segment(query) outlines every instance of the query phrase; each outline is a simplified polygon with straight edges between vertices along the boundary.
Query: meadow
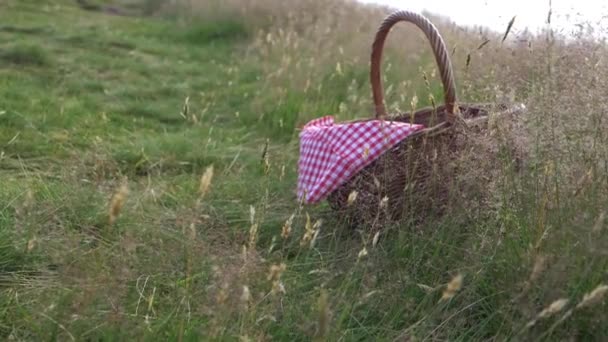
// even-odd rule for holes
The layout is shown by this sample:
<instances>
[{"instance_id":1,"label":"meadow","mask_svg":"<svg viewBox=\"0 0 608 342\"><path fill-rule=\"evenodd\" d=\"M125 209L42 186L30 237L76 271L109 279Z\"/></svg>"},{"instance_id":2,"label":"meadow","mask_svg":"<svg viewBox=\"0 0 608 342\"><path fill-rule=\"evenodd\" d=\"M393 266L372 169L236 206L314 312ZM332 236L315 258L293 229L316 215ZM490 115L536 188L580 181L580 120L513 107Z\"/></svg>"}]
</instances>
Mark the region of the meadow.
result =
<instances>
[{"instance_id":1,"label":"meadow","mask_svg":"<svg viewBox=\"0 0 608 342\"><path fill-rule=\"evenodd\" d=\"M331 211L327 204L303 205L296 198L299 129L310 119L333 114L337 121L372 117L373 110L369 77L369 54L374 33L390 9L341 0L170 0L1 0L0 5L0 339L12 341L69 340L282 341L605 341L608 337L608 219L608 92L608 47L593 37L593 24L581 25L572 39L551 28L549 12L547 29L537 35L518 29L517 22L500 34L474 26L462 27L429 13L451 52L459 99L464 102L524 104L527 111L512 120L507 130L491 129L485 138L498 160L489 172L475 156L465 156L459 181L471 184L482 178L487 186L464 187L450 203L447 214L390 223L378 234L354 226ZM387 104L391 112L408 111L442 101L442 89L428 43L412 25L402 24L389 34L383 68ZM514 147L525 156L522 160L510 153Z\"/></svg>"}]
</instances>

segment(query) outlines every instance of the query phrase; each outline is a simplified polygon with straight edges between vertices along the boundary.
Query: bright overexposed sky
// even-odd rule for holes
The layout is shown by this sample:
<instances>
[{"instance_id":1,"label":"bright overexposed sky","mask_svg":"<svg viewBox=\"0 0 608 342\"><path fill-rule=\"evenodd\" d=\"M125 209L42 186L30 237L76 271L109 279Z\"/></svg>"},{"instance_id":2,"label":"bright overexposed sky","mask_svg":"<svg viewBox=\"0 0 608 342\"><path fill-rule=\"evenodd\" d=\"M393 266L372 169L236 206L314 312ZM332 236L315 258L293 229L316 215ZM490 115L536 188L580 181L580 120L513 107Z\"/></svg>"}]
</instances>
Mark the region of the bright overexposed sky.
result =
<instances>
[{"instance_id":1,"label":"bright overexposed sky","mask_svg":"<svg viewBox=\"0 0 608 342\"><path fill-rule=\"evenodd\" d=\"M396 8L417 11L427 10L431 12L450 17L456 23L462 25L481 25L503 33L512 17L516 16L513 30L521 31L527 26L533 34L545 26L549 7L549 0L358 0L362 2L384 4ZM586 22L592 24L597 30L596 34L603 36L608 36L608 0L552 0L552 27L557 30L562 30L565 35L576 29L576 24Z\"/></svg>"}]
</instances>

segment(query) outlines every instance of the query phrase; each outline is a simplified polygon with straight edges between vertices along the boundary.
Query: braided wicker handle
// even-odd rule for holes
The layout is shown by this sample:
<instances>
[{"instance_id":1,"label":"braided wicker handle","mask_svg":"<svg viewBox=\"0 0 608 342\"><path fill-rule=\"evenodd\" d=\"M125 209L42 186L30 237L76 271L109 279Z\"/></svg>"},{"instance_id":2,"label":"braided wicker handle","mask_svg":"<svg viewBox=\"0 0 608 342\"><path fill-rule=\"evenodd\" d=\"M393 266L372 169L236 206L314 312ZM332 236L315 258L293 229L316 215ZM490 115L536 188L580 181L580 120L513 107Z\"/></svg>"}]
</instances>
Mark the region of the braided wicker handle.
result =
<instances>
[{"instance_id":1,"label":"braided wicker handle","mask_svg":"<svg viewBox=\"0 0 608 342\"><path fill-rule=\"evenodd\" d=\"M414 24L423 31L430 42L440 72L445 94L444 99L447 113L448 121L453 122L454 118L454 108L456 101L456 91L452 68L445 44L436 27L426 18L416 13L407 11L397 11L385 18L377 33L372 46L371 65L371 70L370 75L374 102L376 110L376 117L383 120L387 115L384 100L383 89L380 72L380 67L382 54L385 41L389 31L398 21L406 21Z\"/></svg>"}]
</instances>

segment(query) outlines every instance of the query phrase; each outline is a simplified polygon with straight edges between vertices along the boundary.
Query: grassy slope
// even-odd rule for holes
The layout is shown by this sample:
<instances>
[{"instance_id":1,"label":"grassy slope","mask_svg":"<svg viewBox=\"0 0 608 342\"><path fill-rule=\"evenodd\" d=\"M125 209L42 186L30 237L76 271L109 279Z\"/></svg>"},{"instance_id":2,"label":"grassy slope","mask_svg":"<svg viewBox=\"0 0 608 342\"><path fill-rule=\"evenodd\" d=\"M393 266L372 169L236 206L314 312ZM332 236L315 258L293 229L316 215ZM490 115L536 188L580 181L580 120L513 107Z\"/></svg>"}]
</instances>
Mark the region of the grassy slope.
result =
<instances>
[{"instance_id":1,"label":"grassy slope","mask_svg":"<svg viewBox=\"0 0 608 342\"><path fill-rule=\"evenodd\" d=\"M67 1L44 6L35 1L8 0L0 4L0 210L1 259L0 334L20 339L171 339L215 336L222 339L274 337L279 340L308 340L323 318L315 309L322 287L328 291L331 322L328 334L331 340L387 340L407 336L455 339L512 338L535 314L558 297L577 299L605 279L606 258L586 253L587 245L560 245L570 232L559 228L574 224L593 228L597 212L579 219L574 214L583 207L599 208L599 195L556 208L546 208L529 189L542 176L514 180L505 174L503 196L511 202L493 212L433 220L419 232L403 227L373 248L367 240L368 257L356 258L363 246L359 235L346 233L341 224L321 209L311 213L312 220L325 219L314 249L299 248L306 218L294 202L296 147L292 130L268 129L268 122L257 125L259 115L250 104L260 85L256 67L239 63L249 34L237 21L187 25L149 18L129 18L82 11ZM606 316L601 307L580 314L553 329L545 322L520 336L606 337ZM541 281L515 301L534 265L539 247L530 251L548 226L559 233L544 248L561 253L569 263L560 264ZM115 226L107 223L107 202L125 177L129 179L128 199ZM439 302L441 288L457 271L465 275L465 288L451 302ZM286 263L282 279L287 293L281 297L267 293L273 285L265 278L271 265ZM257 249L243 258L241 247L249 238L251 207L255 208L254 222L259 225ZM209 194L198 202L199 175L212 163L215 171ZM281 105L279 112L263 113L297 123L288 116L305 98ZM291 237L284 241L279 237L283 223L293 212L297 213ZM252 296L248 312L240 308L243 286L249 287ZM260 158L268 137L270 170L265 174ZM180 115L187 96L191 118ZM332 105L309 103L306 108L333 109Z\"/></svg>"}]
</instances>

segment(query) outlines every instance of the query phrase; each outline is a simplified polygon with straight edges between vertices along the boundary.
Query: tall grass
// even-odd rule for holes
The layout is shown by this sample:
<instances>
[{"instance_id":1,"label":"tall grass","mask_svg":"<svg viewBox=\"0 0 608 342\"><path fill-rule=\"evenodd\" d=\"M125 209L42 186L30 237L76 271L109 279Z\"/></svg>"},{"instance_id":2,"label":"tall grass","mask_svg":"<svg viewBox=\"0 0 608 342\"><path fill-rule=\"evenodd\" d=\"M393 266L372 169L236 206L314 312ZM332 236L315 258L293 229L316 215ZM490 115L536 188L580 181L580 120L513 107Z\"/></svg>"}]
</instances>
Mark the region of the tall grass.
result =
<instances>
[{"instance_id":1,"label":"tall grass","mask_svg":"<svg viewBox=\"0 0 608 342\"><path fill-rule=\"evenodd\" d=\"M388 8L364 6L350 1L214 0L176 0L168 2L147 1L146 12L177 19L160 23L150 18L90 17L106 25L109 20L130 34L103 33L106 40L133 39L131 49L116 59L103 55L92 40L86 53L71 61L69 53L52 59L76 69L82 63L108 63L95 75L112 86L100 82L94 114L82 122L75 120L91 109L73 99L56 107L64 121L64 105L78 109L69 113L83 131L83 141L65 146L71 160L48 167L18 160L20 135L11 134L0 155L1 171L9 174L0 195L0 237L13 242L0 247L1 290L0 336L13 339L294 340L604 340L608 335L606 297L608 172L607 113L603 101L607 84L606 46L582 33L568 42L549 29L537 36L517 32L517 21L504 42L501 35L475 27L463 28L430 13L451 50L459 96L462 102L521 102L528 108L524 114L502 121L496 118L478 147L491 152L493 160L473 152L463 155L457 166L462 171L454 183L466 184L450 204L449 215L426 217L422 223L405 220L387 225L379 234L354 229L322 205L311 207L296 202L295 194L298 128L311 118L333 113L340 120L373 116L368 75L371 41ZM383 69L389 110L409 111L443 97L427 40L412 25L400 25L390 34ZM11 108L5 117L18 118L26 138L37 121ZM39 133L47 144L68 141L80 131L69 131L59 135ZM52 131L53 123L45 114L42 128ZM59 84L75 81L62 73ZM34 100L8 93L29 105ZM124 87L123 76L128 75L133 87Z\"/></svg>"},{"instance_id":2,"label":"tall grass","mask_svg":"<svg viewBox=\"0 0 608 342\"><path fill-rule=\"evenodd\" d=\"M443 18L428 14L438 27L451 50L460 101L469 102L523 103L528 110L522 115L492 131L487 142L502 159L501 167L489 174L473 155L463 162L464 177L492 179L490 203L467 202L457 207L461 212L421 228L434 231L419 236L396 232L402 247L385 242L384 252L370 247L371 237L355 250L359 257L329 293L335 314L332 324L334 338L357 335L358 328L374 336L414 336L430 338L509 338L563 336L605 336L605 329L587 330L592 322L606 322L606 314L598 307L593 315L575 314L570 303L583 301L582 294L607 281L603 270L608 260L600 250L607 243L597 232L604 228L608 166L606 111L603 101L608 66L605 62L606 47L581 30L574 39L560 38L550 26L538 35L517 31L517 21L503 42L503 33L492 32L474 25L463 29ZM261 67L262 83L252 104L263 130L270 127L276 139L282 136L296 137L298 126L315 117L332 113L340 120L373 115L368 75L370 48L374 33L388 8L364 6L348 1L263 1L222 2L221 13L242 19L254 36L241 65ZM383 66L388 105L393 112L410 110L415 98L427 106L430 93L436 100L443 97L427 42L414 26L400 25L390 34ZM450 304L431 304L439 288L418 283L423 279L435 283L457 269L466 274L461 291ZM405 310L391 307L398 304L377 293L394 291L395 281L421 285L429 294L403 298ZM186 1L191 14L207 13L209 2ZM412 278L398 280L383 271L405 267ZM337 238L327 256L337 260L345 242ZM354 298L343 298L339 293L350 293L352 286L362 288ZM396 329L393 334L374 331L373 324ZM383 278L365 292L367 277ZM463 263L438 257L441 253L462 259ZM365 267L359 261L367 259L370 253L374 255ZM360 304L378 295L375 304ZM306 228L304 237L317 233ZM366 305L386 305L368 310ZM293 267L287 262L287 278ZM431 80L430 86L425 85L424 76ZM415 291L406 285L401 291Z\"/></svg>"}]
</instances>

